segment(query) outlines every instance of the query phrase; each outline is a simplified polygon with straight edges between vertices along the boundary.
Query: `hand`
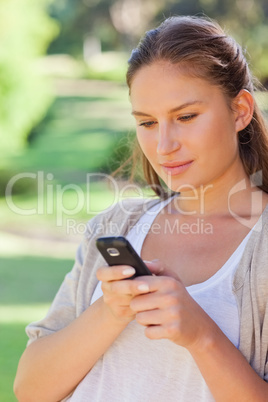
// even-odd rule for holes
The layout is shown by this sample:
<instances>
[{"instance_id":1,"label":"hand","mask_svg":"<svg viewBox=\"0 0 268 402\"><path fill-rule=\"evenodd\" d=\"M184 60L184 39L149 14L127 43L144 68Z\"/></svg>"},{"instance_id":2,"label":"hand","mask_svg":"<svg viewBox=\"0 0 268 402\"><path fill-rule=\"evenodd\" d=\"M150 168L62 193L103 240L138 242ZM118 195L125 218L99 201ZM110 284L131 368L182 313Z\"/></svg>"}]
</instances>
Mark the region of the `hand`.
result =
<instances>
[{"instance_id":1,"label":"hand","mask_svg":"<svg viewBox=\"0 0 268 402\"><path fill-rule=\"evenodd\" d=\"M115 317L120 321L128 322L132 321L135 317L135 313L130 307L130 303L134 296L144 293L143 289L138 289L138 285L134 285L134 280L130 279L135 273L135 269L129 266L122 266L102 267L97 272L97 276L98 280L102 281L103 300L106 305Z\"/></svg>"},{"instance_id":2,"label":"hand","mask_svg":"<svg viewBox=\"0 0 268 402\"><path fill-rule=\"evenodd\" d=\"M138 289L142 284L146 294L133 296L130 303L130 309L136 313L136 321L140 324L146 327L145 332L146 336L151 339L160 339L165 338L189 349L201 346L216 325L212 320L194 300L189 294L181 281L178 277L174 278L170 272L164 267L160 268L161 262L146 262L149 269L157 275L161 274L164 276L145 276L137 278L133 281ZM132 292L135 293L135 288Z\"/></svg>"}]
</instances>

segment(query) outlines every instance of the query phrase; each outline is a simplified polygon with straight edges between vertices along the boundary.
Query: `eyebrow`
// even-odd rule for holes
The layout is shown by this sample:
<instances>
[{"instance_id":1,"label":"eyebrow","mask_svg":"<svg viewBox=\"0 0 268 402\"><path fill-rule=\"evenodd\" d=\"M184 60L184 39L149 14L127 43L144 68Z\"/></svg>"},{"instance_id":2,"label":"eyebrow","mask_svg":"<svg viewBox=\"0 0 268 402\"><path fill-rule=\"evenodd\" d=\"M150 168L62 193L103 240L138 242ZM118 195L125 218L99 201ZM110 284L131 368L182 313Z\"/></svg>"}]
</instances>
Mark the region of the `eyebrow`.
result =
<instances>
[{"instance_id":1,"label":"eyebrow","mask_svg":"<svg viewBox=\"0 0 268 402\"><path fill-rule=\"evenodd\" d=\"M170 114L181 110L189 106L195 105L198 104L202 104L205 102L201 101L190 101L174 108L170 109L168 113ZM133 110L131 114L135 116L149 116L151 115L143 112Z\"/></svg>"}]
</instances>

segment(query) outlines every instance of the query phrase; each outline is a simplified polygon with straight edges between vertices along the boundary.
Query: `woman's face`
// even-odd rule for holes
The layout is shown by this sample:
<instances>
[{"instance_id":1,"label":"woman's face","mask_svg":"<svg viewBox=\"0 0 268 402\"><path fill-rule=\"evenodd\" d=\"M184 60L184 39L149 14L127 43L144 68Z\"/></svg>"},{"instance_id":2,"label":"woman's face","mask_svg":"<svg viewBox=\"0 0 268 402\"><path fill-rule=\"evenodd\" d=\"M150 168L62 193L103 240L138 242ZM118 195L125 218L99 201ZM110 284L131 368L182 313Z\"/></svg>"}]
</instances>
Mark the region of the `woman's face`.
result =
<instances>
[{"instance_id":1,"label":"woman's face","mask_svg":"<svg viewBox=\"0 0 268 402\"><path fill-rule=\"evenodd\" d=\"M235 172L237 166L242 164L239 157L235 113L231 111L225 96L219 88L210 84L205 80L191 77L180 72L179 68L167 62L158 62L140 69L133 78L130 97L132 105L132 112L136 120L138 141L145 155L156 172L173 191L183 191L183 187L198 188L224 178L233 177L229 173Z\"/></svg>"}]
</instances>

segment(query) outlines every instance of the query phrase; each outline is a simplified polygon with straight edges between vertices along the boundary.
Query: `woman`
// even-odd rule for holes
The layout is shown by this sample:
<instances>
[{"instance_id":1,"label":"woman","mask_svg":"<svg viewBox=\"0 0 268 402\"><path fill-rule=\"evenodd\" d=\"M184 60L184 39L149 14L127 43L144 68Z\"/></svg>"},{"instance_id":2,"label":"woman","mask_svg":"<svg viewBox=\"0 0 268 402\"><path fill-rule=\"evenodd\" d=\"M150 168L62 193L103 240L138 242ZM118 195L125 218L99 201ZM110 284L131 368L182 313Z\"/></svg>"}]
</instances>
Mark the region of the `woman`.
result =
<instances>
[{"instance_id":1,"label":"woman","mask_svg":"<svg viewBox=\"0 0 268 402\"><path fill-rule=\"evenodd\" d=\"M167 20L158 28L148 32L131 56L127 75L133 114L137 123L137 137L144 157L144 173L148 182L161 197L157 200L135 201L117 205L109 214L102 214L92 220L84 242L79 250L74 268L66 277L45 319L28 327L30 342L20 361L15 384L15 391L19 401L106 401L268 401L268 274L267 229L268 207L268 156L267 131L254 98L252 78L240 47L216 23L204 18L174 17ZM106 267L94 246L102 225L102 235L126 235L155 275L129 279L135 270L127 266ZM173 191L171 196L166 196L161 183Z\"/></svg>"}]
</instances>

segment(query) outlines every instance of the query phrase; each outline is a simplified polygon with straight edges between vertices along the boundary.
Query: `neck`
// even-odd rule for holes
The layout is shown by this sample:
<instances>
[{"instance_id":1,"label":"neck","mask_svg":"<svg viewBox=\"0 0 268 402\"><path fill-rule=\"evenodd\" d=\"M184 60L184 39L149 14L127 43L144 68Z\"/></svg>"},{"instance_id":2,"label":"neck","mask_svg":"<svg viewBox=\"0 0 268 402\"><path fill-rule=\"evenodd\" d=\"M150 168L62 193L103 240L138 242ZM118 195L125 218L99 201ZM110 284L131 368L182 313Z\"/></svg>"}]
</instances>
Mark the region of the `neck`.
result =
<instances>
[{"instance_id":1,"label":"neck","mask_svg":"<svg viewBox=\"0 0 268 402\"><path fill-rule=\"evenodd\" d=\"M186 215L205 217L220 216L226 217L231 216L251 217L253 215L260 215L264 209L263 200L263 195L262 191L254 186L245 172L243 168L236 170L236 174L234 176L234 172L226 173L225 176L214 180L214 181L201 186L193 190L181 192L174 205L176 210L180 213Z\"/></svg>"}]
</instances>

